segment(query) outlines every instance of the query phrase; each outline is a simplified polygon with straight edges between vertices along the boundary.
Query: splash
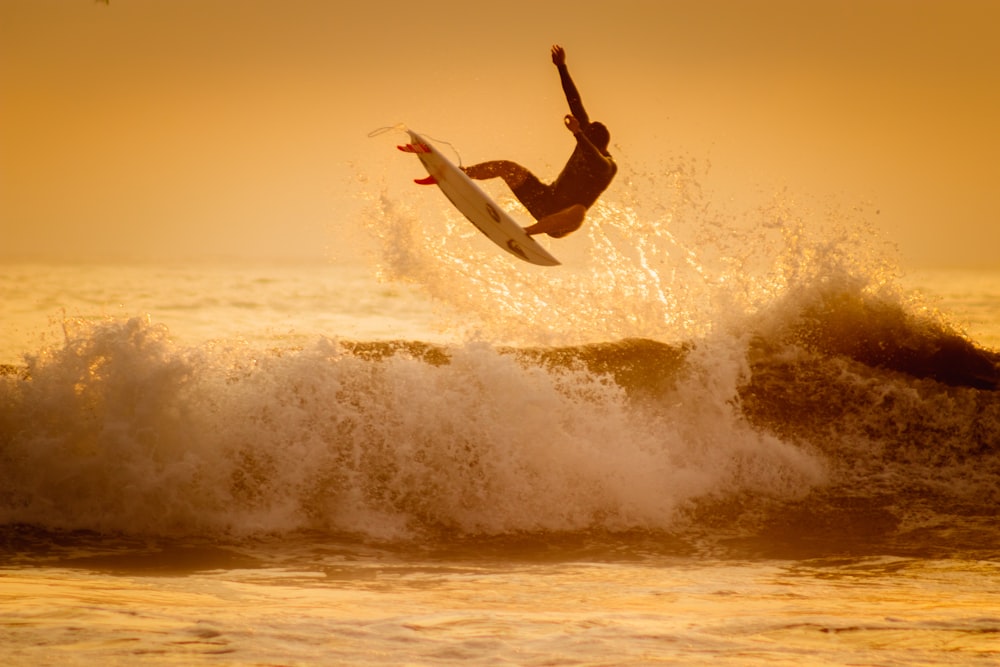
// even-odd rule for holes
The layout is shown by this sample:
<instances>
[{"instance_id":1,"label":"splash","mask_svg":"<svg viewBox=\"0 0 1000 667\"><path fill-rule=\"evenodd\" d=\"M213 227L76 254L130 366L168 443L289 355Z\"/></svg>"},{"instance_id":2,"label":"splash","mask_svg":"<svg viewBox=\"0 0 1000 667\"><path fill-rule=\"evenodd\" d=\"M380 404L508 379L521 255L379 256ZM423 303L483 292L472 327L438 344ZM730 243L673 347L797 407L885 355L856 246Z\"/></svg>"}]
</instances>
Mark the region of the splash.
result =
<instances>
[{"instance_id":1,"label":"splash","mask_svg":"<svg viewBox=\"0 0 1000 667\"><path fill-rule=\"evenodd\" d=\"M628 338L648 338L675 343L706 337L721 329L741 329L749 315L767 307L794 285L814 284L840 272L876 286L892 282L896 274L887 247L869 225L862 206L849 211L829 210L819 214L799 204L789 192L778 192L752 210L736 213L718 205L713 195L702 188L703 167L695 160L678 159L653 174L623 173L625 200L602 200L590 211L583 230L563 241L542 240L564 259L564 267L532 268L493 251L471 226L440 197L421 200L422 206L403 204L386 191L370 194L363 221L379 245L376 260L381 279L413 284L442 307L442 317L450 318L452 328L491 340L522 344L571 345ZM501 190L500 201L518 217L528 219L520 205Z\"/></svg>"}]
</instances>

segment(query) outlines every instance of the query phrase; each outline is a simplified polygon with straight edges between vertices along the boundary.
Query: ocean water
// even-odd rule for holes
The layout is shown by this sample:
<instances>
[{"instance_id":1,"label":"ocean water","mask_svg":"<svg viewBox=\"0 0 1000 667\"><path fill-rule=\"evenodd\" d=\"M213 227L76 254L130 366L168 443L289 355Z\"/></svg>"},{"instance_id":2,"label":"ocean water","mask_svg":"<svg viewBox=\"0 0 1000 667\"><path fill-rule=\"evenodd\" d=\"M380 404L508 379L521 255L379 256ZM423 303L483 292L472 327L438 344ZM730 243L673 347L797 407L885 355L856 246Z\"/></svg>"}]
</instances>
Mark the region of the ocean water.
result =
<instances>
[{"instance_id":1,"label":"ocean water","mask_svg":"<svg viewBox=\"0 0 1000 667\"><path fill-rule=\"evenodd\" d=\"M432 195L410 204L374 186L358 223L373 249L364 260L314 263L8 264L0 267L3 319L0 358L0 651L7 664L480 665L983 665L1000 663L1000 273L987 271L902 272L864 210L828 211L777 198L744 213L721 212L701 193L695 169L680 162L648 183L628 173L637 202L600 205L579 234L548 245L565 265L550 269L528 266L500 252Z\"/></svg>"}]
</instances>

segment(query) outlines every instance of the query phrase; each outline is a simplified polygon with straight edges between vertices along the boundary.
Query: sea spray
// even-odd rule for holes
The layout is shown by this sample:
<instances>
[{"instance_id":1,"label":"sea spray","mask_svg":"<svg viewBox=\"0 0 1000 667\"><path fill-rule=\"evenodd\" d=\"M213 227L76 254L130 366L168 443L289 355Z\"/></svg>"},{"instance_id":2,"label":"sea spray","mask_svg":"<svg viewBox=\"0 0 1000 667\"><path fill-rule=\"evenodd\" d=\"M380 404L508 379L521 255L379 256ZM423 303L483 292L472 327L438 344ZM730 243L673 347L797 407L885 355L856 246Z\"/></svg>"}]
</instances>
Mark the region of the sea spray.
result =
<instances>
[{"instance_id":1,"label":"sea spray","mask_svg":"<svg viewBox=\"0 0 1000 667\"><path fill-rule=\"evenodd\" d=\"M723 202L703 185L708 169L694 159L680 157L665 163L656 173L624 167L618 196L600 200L589 212L582 230L561 240L540 237L543 244L563 259L563 267L534 267L498 252L440 196L395 197L389 187L366 195L361 221L377 244L373 259L382 280L411 284L441 307L441 317L453 333L467 332L487 340L518 344L572 345L632 338L650 338L674 344L698 339L717 329L746 330L746 317L766 309L788 289L825 280L831 266L873 286L891 283L896 277L892 249L875 231L868 208L804 203L785 190L762 195L760 202L741 209L731 202ZM521 220L530 220L522 206L501 186L494 187L496 197Z\"/></svg>"}]
</instances>

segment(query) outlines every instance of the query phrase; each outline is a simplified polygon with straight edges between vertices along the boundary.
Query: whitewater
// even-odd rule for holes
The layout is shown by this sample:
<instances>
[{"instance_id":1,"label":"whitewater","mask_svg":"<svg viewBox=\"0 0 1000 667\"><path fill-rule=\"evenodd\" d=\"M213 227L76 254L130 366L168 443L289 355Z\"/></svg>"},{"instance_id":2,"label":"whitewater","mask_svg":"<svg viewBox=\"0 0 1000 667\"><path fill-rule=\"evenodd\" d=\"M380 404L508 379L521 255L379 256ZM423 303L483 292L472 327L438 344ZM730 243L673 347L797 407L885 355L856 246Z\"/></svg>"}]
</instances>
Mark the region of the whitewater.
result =
<instances>
[{"instance_id":1,"label":"whitewater","mask_svg":"<svg viewBox=\"0 0 1000 667\"><path fill-rule=\"evenodd\" d=\"M737 214L701 189L702 164L679 159L654 175L622 173L629 199L599 203L581 232L550 246L565 266L540 269L500 253L429 188L403 198L383 184L362 183L365 202L356 224L371 250L363 261L320 263L7 264L0 269L5 317L0 343L0 651L11 664L822 664L990 664L1000 658L1000 391L1000 274L985 271L904 274L869 209L807 205L782 191Z\"/></svg>"}]
</instances>

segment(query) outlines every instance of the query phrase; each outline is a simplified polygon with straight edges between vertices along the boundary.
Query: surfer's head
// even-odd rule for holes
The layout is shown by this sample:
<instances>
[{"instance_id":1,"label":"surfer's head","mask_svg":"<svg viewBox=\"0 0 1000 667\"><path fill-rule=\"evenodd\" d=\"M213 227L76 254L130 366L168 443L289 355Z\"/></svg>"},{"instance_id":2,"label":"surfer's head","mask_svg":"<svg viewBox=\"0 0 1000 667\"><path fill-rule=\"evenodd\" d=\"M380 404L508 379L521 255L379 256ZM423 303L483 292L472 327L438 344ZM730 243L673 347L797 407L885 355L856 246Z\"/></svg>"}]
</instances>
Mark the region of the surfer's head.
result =
<instances>
[{"instance_id":1,"label":"surfer's head","mask_svg":"<svg viewBox=\"0 0 1000 667\"><path fill-rule=\"evenodd\" d=\"M587 137L596 147L602 151L606 151L610 141L610 133L608 129L603 123L597 122L592 122L586 128L584 132Z\"/></svg>"}]
</instances>

